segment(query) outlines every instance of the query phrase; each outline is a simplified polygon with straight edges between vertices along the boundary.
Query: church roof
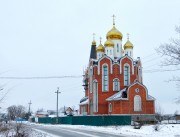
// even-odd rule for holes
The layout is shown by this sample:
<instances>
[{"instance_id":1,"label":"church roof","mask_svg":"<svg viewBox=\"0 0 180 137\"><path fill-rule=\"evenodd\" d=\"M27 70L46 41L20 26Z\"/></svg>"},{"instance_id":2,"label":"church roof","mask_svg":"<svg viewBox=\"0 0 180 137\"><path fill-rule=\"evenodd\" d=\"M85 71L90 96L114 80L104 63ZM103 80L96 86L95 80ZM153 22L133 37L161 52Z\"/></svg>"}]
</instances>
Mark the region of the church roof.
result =
<instances>
[{"instance_id":1,"label":"church roof","mask_svg":"<svg viewBox=\"0 0 180 137\"><path fill-rule=\"evenodd\" d=\"M126 99L128 98L123 98L122 95L122 93L126 91L127 88L125 88L121 90L115 94L106 99L108 101L117 100L121 100Z\"/></svg>"},{"instance_id":2,"label":"church roof","mask_svg":"<svg viewBox=\"0 0 180 137\"><path fill-rule=\"evenodd\" d=\"M97 58L96 51L96 45L93 45L91 46L90 59L96 59Z\"/></svg>"},{"instance_id":3,"label":"church roof","mask_svg":"<svg viewBox=\"0 0 180 137\"><path fill-rule=\"evenodd\" d=\"M89 103L89 98L88 97L84 97L80 100L80 104L78 105L84 105Z\"/></svg>"},{"instance_id":4,"label":"church roof","mask_svg":"<svg viewBox=\"0 0 180 137\"><path fill-rule=\"evenodd\" d=\"M150 95L148 95L148 100L155 100L155 98Z\"/></svg>"},{"instance_id":5,"label":"church roof","mask_svg":"<svg viewBox=\"0 0 180 137\"><path fill-rule=\"evenodd\" d=\"M125 94L128 88L125 88L121 90L113 95L106 99L107 101L120 100L127 100L127 97L124 97L123 94L124 92ZM147 100L155 100L155 98L150 95L147 95Z\"/></svg>"}]
</instances>

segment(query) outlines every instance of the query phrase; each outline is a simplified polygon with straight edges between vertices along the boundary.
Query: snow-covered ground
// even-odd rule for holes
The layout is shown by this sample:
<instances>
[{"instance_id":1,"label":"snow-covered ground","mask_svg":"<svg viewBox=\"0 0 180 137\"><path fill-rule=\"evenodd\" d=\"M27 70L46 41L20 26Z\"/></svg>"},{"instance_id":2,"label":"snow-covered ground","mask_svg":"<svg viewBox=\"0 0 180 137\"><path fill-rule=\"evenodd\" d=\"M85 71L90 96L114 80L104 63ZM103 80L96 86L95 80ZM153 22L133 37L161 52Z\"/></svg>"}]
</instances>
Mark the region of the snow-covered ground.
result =
<instances>
[{"instance_id":1,"label":"snow-covered ground","mask_svg":"<svg viewBox=\"0 0 180 137\"><path fill-rule=\"evenodd\" d=\"M180 137L180 124L159 124L158 127L159 130L157 131L155 131L154 125L145 125L143 126L139 129L134 129L134 127L132 126L110 126L102 127L92 126L74 125L53 125L37 124L37 125L51 128L54 127L59 128L64 127L62 128L78 129L91 130L91 131L95 130L101 132L106 132L120 135L120 134L137 137ZM31 137L58 137L50 134L43 131L37 130L33 130ZM29 124L34 125L34 123L26 123ZM3 135L0 135L0 137L3 137Z\"/></svg>"},{"instance_id":2,"label":"snow-covered ground","mask_svg":"<svg viewBox=\"0 0 180 137\"><path fill-rule=\"evenodd\" d=\"M120 134L132 136L141 137L180 137L180 124L162 124L158 125L159 129L158 131L155 131L154 125L145 125L140 128L142 129L134 129L134 127L132 126L110 126L102 127L92 126L74 125L46 125L40 124L41 126L56 127L72 128L75 129L93 130L94 130L102 132L107 132L116 134Z\"/></svg>"}]
</instances>

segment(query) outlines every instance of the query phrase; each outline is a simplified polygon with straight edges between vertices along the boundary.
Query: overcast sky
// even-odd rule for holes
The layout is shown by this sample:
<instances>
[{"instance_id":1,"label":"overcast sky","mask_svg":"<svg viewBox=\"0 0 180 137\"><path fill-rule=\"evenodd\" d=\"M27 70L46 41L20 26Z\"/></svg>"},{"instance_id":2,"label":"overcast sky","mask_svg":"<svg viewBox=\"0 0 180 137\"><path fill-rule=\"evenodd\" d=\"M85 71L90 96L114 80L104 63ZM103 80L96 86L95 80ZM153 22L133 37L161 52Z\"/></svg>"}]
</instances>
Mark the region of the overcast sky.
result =
<instances>
[{"instance_id":1,"label":"overcast sky","mask_svg":"<svg viewBox=\"0 0 180 137\"><path fill-rule=\"evenodd\" d=\"M165 113L174 113L176 109L180 111L180 105L174 104L174 99L180 95L180 91L176 87L176 83L166 81L172 78L172 76L180 74L179 72L162 72L146 73L156 69L161 70L167 69L159 67L163 58L157 55L155 49L161 44L167 42L172 38L178 36L174 30L176 25L180 24L180 0L150 0L152 1L144 0L105 0L31 0L27 1L23 0L0 0L0 77L38 77L71 75L76 76L82 75L83 67L87 66L89 57L92 38L92 34L96 32L96 40L98 45L100 35L104 44L106 34L112 27L112 15L115 14L116 18L116 26L123 34L123 45L127 38L126 34L130 32L130 40L134 45L134 58L141 57L144 72L143 75L144 84L147 86L149 94L156 98L156 102L160 105ZM59 106L75 106L78 108L79 101L84 95L82 84L82 77L78 78L50 79L14 80L16 79L0 79L0 85L4 88L1 95L9 90L5 100L0 105L2 111L10 105L23 105L27 107L30 100L32 101L32 110L35 112L38 108L51 109L56 109L56 96L55 92L59 86L61 93L59 96Z\"/></svg>"}]
</instances>

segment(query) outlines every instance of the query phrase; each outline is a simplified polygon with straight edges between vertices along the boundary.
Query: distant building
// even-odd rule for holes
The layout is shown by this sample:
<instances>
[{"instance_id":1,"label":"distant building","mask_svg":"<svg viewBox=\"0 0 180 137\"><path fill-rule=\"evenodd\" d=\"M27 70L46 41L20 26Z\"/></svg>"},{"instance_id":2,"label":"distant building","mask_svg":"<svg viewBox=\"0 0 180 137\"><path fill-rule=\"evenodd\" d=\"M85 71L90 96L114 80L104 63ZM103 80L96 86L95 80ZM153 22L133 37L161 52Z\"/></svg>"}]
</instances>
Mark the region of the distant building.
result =
<instances>
[{"instance_id":1,"label":"distant building","mask_svg":"<svg viewBox=\"0 0 180 137\"><path fill-rule=\"evenodd\" d=\"M48 115L56 115L57 112L54 110L47 110Z\"/></svg>"},{"instance_id":2,"label":"distant building","mask_svg":"<svg viewBox=\"0 0 180 137\"><path fill-rule=\"evenodd\" d=\"M117 114L148 114L153 115L155 112L155 99L151 96L150 96L146 87L143 83L142 67L141 58L134 59L133 55L133 51L134 45L129 41L129 35L126 42L123 47L122 44L123 34L115 27L115 23L113 19L113 26L111 30L107 33L106 37L106 41L103 46L101 39L100 38L100 43L98 47L96 47L96 42L97 41L93 40L91 47L90 57L88 66L84 73L83 84L85 91L85 95L80 101L80 114L85 115L91 115L112 114L110 115Z\"/></svg>"},{"instance_id":3,"label":"distant building","mask_svg":"<svg viewBox=\"0 0 180 137\"><path fill-rule=\"evenodd\" d=\"M74 115L74 111L71 107L67 107L63 106L65 107L60 108L60 113L66 115Z\"/></svg>"},{"instance_id":4,"label":"distant building","mask_svg":"<svg viewBox=\"0 0 180 137\"><path fill-rule=\"evenodd\" d=\"M48 112L44 111L37 111L35 115L35 117L48 117Z\"/></svg>"}]
</instances>

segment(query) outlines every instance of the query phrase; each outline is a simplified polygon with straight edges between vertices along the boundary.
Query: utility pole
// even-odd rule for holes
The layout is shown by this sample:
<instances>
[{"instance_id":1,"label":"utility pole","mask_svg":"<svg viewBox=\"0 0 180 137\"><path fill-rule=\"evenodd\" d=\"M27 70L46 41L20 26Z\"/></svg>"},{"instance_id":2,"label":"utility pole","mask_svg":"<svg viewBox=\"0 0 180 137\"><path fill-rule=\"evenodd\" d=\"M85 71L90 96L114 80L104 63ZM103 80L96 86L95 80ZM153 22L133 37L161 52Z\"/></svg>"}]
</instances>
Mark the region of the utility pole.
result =
<instances>
[{"instance_id":1,"label":"utility pole","mask_svg":"<svg viewBox=\"0 0 180 137\"><path fill-rule=\"evenodd\" d=\"M27 117L28 120L31 115L31 109L30 109L32 102L31 104L31 99L29 103L28 102L29 106L29 109Z\"/></svg>"},{"instance_id":2,"label":"utility pole","mask_svg":"<svg viewBox=\"0 0 180 137\"><path fill-rule=\"evenodd\" d=\"M30 107L32 103L31 104L31 99L29 103L28 102L29 106L29 115L30 113Z\"/></svg>"},{"instance_id":3,"label":"utility pole","mask_svg":"<svg viewBox=\"0 0 180 137\"><path fill-rule=\"evenodd\" d=\"M58 87L56 92L55 92L57 95L57 113L56 122L58 125L58 94L62 92L59 92L59 87Z\"/></svg>"}]
</instances>

